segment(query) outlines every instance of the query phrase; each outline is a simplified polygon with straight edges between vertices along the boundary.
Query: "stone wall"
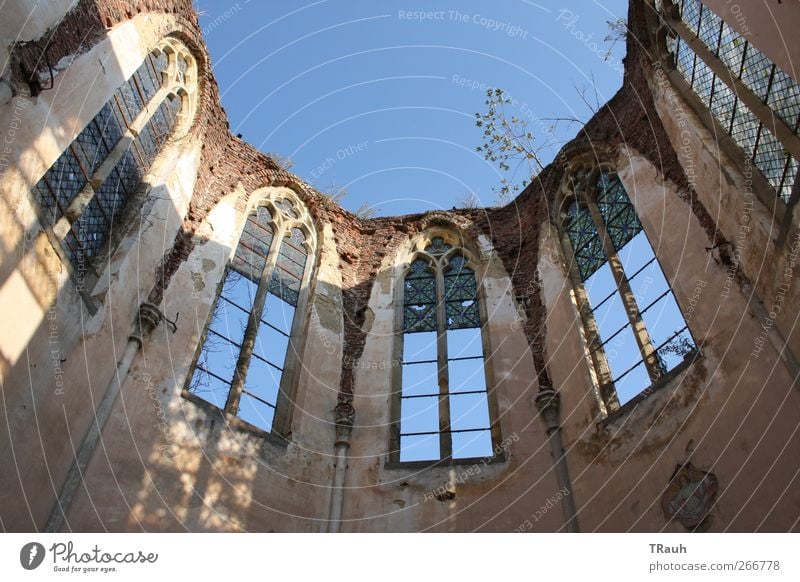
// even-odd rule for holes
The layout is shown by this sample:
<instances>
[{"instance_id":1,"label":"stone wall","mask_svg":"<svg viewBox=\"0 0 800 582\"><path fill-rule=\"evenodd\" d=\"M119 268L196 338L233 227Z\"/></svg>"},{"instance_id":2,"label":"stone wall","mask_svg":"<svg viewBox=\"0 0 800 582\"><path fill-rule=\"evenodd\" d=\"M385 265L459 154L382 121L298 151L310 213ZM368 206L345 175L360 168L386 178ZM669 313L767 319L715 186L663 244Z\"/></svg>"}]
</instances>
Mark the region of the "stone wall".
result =
<instances>
[{"instance_id":1,"label":"stone wall","mask_svg":"<svg viewBox=\"0 0 800 582\"><path fill-rule=\"evenodd\" d=\"M8 318L0 343L4 414L0 451L0 523L5 530L26 531L42 528L96 407L113 375L140 302L153 302L176 327L162 323L145 343L127 378L66 518L71 530L156 531L325 531L334 465L335 408L356 410L344 499L343 531L512 531L529 519L533 531L561 530L564 522L547 433L533 400L542 385L561 391L563 432L582 530L681 530L664 519L659 503L676 465L688 459L717 475L724 491L713 513L714 530L788 530L800 506L792 487L800 445L800 406L793 372L772 342L756 358L750 355L763 323L753 301L768 304L791 257L770 238L770 221L761 209L753 212L755 225L731 287L729 258L715 250L736 238L741 217L742 172L714 147L713 138L687 105L681 118L652 46L653 25L645 1L632 1L624 85L517 199L504 207L360 220L230 132L191 2L82 0L50 4L15 37L23 10L0 25L0 39L11 58L0 82L0 130L15 138L2 167L0 301ZM484 332L493 354L488 364L506 458L500 462L421 469L388 463L391 367L378 364L392 360L397 280L411 239L429 227L443 224L458 230L482 249L481 289L489 316ZM553 217L564 170L573 156L599 151L615 162L676 297L701 348L701 357L632 410L607 422L601 418L574 295ZM225 416L182 395L220 281L254 193L283 186L297 192L313 218L318 240L298 362L289 446L228 425ZM141 217L127 227L88 303L79 293L40 224L30 188L161 37L175 34L193 51L199 66L198 106L189 128L157 164ZM800 354L793 309L775 317L794 352ZM687 126L694 157L679 156ZM785 299L798 305L796 285ZM701 298L690 305L700 281ZM94 89L84 104L89 79ZM97 58L108 64L98 73Z\"/></svg>"}]
</instances>

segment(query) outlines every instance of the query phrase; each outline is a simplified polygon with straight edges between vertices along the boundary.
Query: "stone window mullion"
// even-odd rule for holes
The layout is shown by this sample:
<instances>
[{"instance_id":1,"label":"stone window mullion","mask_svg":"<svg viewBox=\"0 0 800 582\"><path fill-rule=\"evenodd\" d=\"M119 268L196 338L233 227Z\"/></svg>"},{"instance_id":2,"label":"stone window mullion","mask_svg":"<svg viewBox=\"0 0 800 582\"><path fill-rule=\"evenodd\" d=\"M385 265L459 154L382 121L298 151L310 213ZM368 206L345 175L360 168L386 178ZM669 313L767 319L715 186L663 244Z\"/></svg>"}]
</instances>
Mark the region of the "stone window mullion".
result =
<instances>
[{"instance_id":1,"label":"stone window mullion","mask_svg":"<svg viewBox=\"0 0 800 582\"><path fill-rule=\"evenodd\" d=\"M619 407L619 403L616 392L613 388L613 377L605 354L605 350L586 290L578 269L573 247L567 233L561 233L561 239L562 245L566 252L566 257L573 257L568 263L568 276L575 291L579 313L587 338L588 349L601 392L602 399L608 409L613 410Z\"/></svg>"},{"instance_id":2,"label":"stone window mullion","mask_svg":"<svg viewBox=\"0 0 800 582\"><path fill-rule=\"evenodd\" d=\"M608 263L624 305L636 341L647 369L650 379L654 382L660 378L662 374L650 336L645 325L640 311L621 261L606 228L605 222L596 203L593 201L588 204L588 208L596 227L608 260Z\"/></svg>"},{"instance_id":3,"label":"stone window mullion","mask_svg":"<svg viewBox=\"0 0 800 582\"><path fill-rule=\"evenodd\" d=\"M439 406L440 454L442 459L450 458L452 454L452 442L450 413L449 392L448 354L447 343L447 322L443 273L441 265L441 258L436 264L435 272L436 288L437 351L438 382L440 399Z\"/></svg>"},{"instance_id":4,"label":"stone window mullion","mask_svg":"<svg viewBox=\"0 0 800 582\"><path fill-rule=\"evenodd\" d=\"M226 411L235 415L238 411L240 401L255 346L261 320L269 291L269 284L276 265L280 246L286 233L286 226L281 226L276 229L259 283L244 335L236 364L233 378L225 406Z\"/></svg>"}]
</instances>

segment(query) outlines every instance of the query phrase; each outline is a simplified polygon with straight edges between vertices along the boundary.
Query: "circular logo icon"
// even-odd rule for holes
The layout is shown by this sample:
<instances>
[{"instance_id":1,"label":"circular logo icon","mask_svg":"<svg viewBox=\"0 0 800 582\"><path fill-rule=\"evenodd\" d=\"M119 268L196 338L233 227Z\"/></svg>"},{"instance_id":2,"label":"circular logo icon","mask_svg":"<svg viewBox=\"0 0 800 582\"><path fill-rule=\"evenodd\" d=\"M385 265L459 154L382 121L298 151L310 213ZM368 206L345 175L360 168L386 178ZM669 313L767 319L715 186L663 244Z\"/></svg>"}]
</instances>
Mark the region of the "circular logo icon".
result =
<instances>
[{"instance_id":1,"label":"circular logo icon","mask_svg":"<svg viewBox=\"0 0 800 582\"><path fill-rule=\"evenodd\" d=\"M24 545L20 552L20 562L23 568L27 570L33 570L40 566L45 557L45 549L42 544L35 542L31 542Z\"/></svg>"}]
</instances>

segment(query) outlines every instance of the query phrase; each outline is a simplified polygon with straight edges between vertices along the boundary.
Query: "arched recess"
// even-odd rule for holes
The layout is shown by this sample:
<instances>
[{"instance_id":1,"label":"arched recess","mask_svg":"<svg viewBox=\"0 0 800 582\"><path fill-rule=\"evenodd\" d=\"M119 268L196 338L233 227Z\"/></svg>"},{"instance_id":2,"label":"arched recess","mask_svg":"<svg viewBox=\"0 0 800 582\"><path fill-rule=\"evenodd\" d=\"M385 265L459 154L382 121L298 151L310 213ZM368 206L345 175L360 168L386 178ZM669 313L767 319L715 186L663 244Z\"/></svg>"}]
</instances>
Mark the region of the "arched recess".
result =
<instances>
[{"instance_id":1,"label":"arched recess","mask_svg":"<svg viewBox=\"0 0 800 582\"><path fill-rule=\"evenodd\" d=\"M492 372L483 279L485 268L482 255L476 245L454 224L437 219L431 221L425 230L412 238L398 264L395 291L395 326L393 358L400 365L393 367L390 412L391 423L389 449L389 462L457 463L502 456L496 453L501 436L495 388L497 384Z\"/></svg>"},{"instance_id":2,"label":"arched recess","mask_svg":"<svg viewBox=\"0 0 800 582\"><path fill-rule=\"evenodd\" d=\"M306 206L294 191L285 187L271 187L255 191L250 196L240 237L227 266L183 391L183 396L194 402L221 410L232 424L262 435L274 435L284 442L290 438L291 422L308 319L307 315L317 251L317 233Z\"/></svg>"},{"instance_id":3,"label":"arched recess","mask_svg":"<svg viewBox=\"0 0 800 582\"><path fill-rule=\"evenodd\" d=\"M648 395L689 364L698 353L696 343L630 198L617 174L615 166L602 152L596 151L589 155L578 155L567 165L552 218L559 232L587 343L592 375L602 401L597 404L605 415L629 407Z\"/></svg>"},{"instance_id":4,"label":"arched recess","mask_svg":"<svg viewBox=\"0 0 800 582\"><path fill-rule=\"evenodd\" d=\"M114 250L126 228L133 209L147 198L152 172L164 157L166 149L172 147L188 132L196 113L198 98L198 63L192 52L177 37L167 36L156 43L133 74L126 79L33 186L32 191L40 221L79 291L87 299L102 270L102 263Z\"/></svg>"}]
</instances>

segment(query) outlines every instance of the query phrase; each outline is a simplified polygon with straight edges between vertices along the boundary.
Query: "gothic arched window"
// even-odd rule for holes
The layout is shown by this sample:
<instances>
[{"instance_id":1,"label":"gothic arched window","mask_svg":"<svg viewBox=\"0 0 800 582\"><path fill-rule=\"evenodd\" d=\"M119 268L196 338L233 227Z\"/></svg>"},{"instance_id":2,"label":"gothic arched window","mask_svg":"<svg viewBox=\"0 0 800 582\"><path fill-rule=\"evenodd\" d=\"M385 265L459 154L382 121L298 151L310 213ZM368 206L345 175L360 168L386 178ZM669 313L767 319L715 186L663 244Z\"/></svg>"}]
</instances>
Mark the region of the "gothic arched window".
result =
<instances>
[{"instance_id":1,"label":"gothic arched window","mask_svg":"<svg viewBox=\"0 0 800 582\"><path fill-rule=\"evenodd\" d=\"M34 187L33 192L44 224L48 226L62 248L81 287L86 273L92 270L94 261L107 248L110 236L127 204L131 200L182 116L187 117L187 102L194 91L196 66L193 58L185 47L175 39L166 38L152 51L132 76L118 88L111 98L65 150Z\"/></svg>"},{"instance_id":2,"label":"gothic arched window","mask_svg":"<svg viewBox=\"0 0 800 582\"><path fill-rule=\"evenodd\" d=\"M312 260L313 236L308 215L300 201L278 194L271 200L260 203L248 217L233 257L226 271L220 292L214 305L187 390L191 394L263 431L282 434L288 431L289 400L292 391L291 380L285 372L288 364L296 355L297 347L292 340L296 311L302 303Z\"/></svg>"},{"instance_id":3,"label":"gothic arched window","mask_svg":"<svg viewBox=\"0 0 800 582\"><path fill-rule=\"evenodd\" d=\"M426 239L425 248L414 255L403 274L401 353L400 387L395 394L391 456L394 461L431 461L469 459L492 456L496 429L490 414L490 400L485 367L480 298L475 270L476 263L468 251L447 243L441 235Z\"/></svg>"},{"instance_id":4,"label":"gothic arched window","mask_svg":"<svg viewBox=\"0 0 800 582\"><path fill-rule=\"evenodd\" d=\"M755 165L783 202L790 203L797 174L800 155L800 87L797 82L699 0L663 0L660 12L669 29L667 47L673 58L675 67L689 87L743 152L746 165Z\"/></svg>"},{"instance_id":5,"label":"gothic arched window","mask_svg":"<svg viewBox=\"0 0 800 582\"><path fill-rule=\"evenodd\" d=\"M566 200L561 224L566 236L565 244L571 251L571 267L581 312L588 338L590 354L607 411L611 412L639 395L686 360L697 349L694 340L624 187L618 177L608 171L589 171L582 169L571 175L570 183L571 197Z\"/></svg>"}]
</instances>

